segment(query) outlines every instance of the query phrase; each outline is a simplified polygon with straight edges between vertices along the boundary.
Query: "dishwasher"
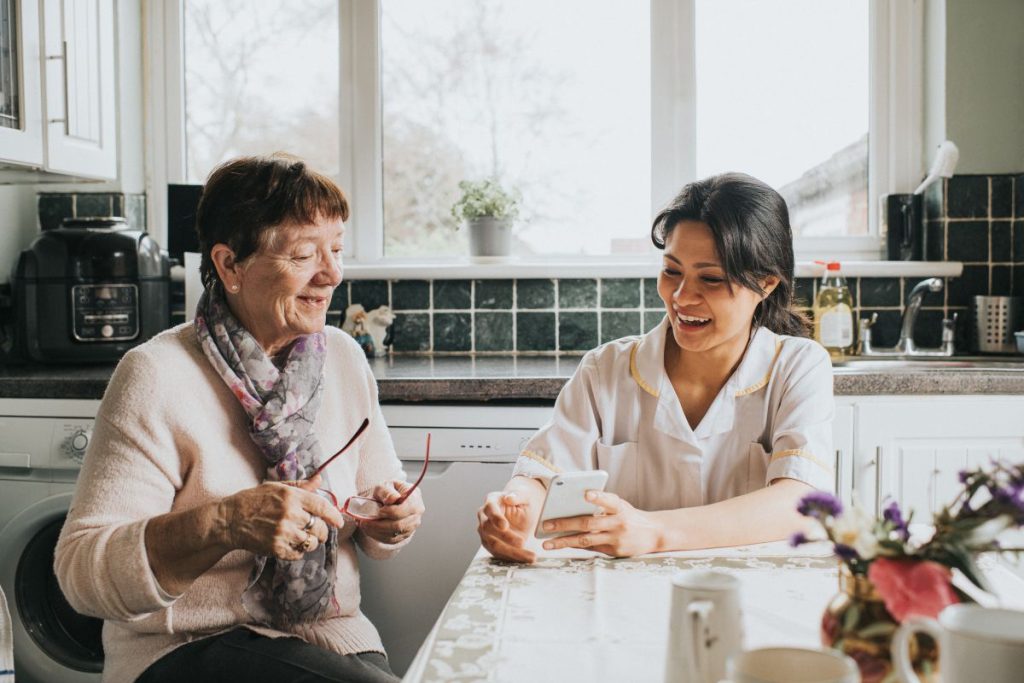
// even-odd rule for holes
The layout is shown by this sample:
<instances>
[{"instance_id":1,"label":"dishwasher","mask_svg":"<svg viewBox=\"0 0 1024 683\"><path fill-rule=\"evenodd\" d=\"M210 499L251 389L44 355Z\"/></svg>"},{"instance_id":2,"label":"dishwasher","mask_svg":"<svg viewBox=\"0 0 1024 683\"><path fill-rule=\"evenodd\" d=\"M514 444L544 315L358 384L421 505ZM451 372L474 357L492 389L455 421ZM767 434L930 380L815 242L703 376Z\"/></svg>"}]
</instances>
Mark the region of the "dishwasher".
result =
<instances>
[{"instance_id":1,"label":"dishwasher","mask_svg":"<svg viewBox=\"0 0 1024 683\"><path fill-rule=\"evenodd\" d=\"M380 562L360 554L362 610L377 628L387 651L391 667L398 676L403 675L443 609L480 545L477 530L476 512L488 492L502 489L510 477L515 459L526 440L552 416L552 406L496 405L451 405L433 404L386 404L382 407L397 453L408 476L415 477L422 467L427 432L431 434L430 465L421 486L426 511L421 525L410 543L395 557Z\"/></svg>"}]
</instances>

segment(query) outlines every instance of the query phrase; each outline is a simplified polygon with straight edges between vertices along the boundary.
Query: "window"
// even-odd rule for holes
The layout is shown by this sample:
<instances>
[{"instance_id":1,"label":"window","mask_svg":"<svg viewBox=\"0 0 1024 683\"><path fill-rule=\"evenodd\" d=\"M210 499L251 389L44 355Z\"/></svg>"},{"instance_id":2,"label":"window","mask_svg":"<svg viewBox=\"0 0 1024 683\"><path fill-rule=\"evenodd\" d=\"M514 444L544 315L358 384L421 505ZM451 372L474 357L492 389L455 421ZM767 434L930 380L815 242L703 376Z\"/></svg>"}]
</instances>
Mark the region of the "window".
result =
<instances>
[{"instance_id":1,"label":"window","mask_svg":"<svg viewBox=\"0 0 1024 683\"><path fill-rule=\"evenodd\" d=\"M338 98L338 13L336 0L266 0L255 3L245 0L184 0L184 65L186 164L188 182L202 183L215 165L239 155L287 151L298 155L320 170L337 177L340 170Z\"/></svg>"},{"instance_id":2,"label":"window","mask_svg":"<svg viewBox=\"0 0 1024 683\"><path fill-rule=\"evenodd\" d=\"M877 258L881 248L872 216L879 194L902 190L920 175L920 3L848 0L268 0L254 4L237 0L181 0L177 26L183 48L181 122L184 158L167 180L200 182L214 165L236 154L289 150L337 177L352 199L350 262L449 261L466 253L465 236L449 213L460 180L494 176L523 195L515 249L524 264L535 257L649 259L648 227L652 216L686 181L727 170L747 171L778 188L790 204L799 255L808 257L807 245L827 244L828 252ZM171 20L163 43L177 41ZM168 168L176 168L170 144Z\"/></svg>"},{"instance_id":3,"label":"window","mask_svg":"<svg viewBox=\"0 0 1024 683\"><path fill-rule=\"evenodd\" d=\"M381 70L384 249L385 256L456 256L466 253L465 235L450 214L460 180L494 177L522 194L521 215L513 249L521 254L604 254L642 250L650 243L643 230L650 217L650 11L646 3L615 0L517 0L513 2L383 0L381 7Z\"/></svg>"},{"instance_id":4,"label":"window","mask_svg":"<svg viewBox=\"0 0 1024 683\"><path fill-rule=\"evenodd\" d=\"M697 138L696 177L734 170L743 170L777 188L787 200L795 235L836 237L867 234L869 58L868 4L860 0L697 0L696 6Z\"/></svg>"}]
</instances>

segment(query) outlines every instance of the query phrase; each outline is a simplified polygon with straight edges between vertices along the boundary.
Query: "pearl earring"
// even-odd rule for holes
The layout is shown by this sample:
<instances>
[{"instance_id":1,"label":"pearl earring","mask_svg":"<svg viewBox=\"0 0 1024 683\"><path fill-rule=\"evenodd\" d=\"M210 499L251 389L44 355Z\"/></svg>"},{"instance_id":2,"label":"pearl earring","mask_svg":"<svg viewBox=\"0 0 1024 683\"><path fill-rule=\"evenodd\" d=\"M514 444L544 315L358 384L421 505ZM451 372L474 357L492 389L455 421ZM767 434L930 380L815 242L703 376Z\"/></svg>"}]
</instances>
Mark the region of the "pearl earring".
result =
<instances>
[{"instance_id":1,"label":"pearl earring","mask_svg":"<svg viewBox=\"0 0 1024 683\"><path fill-rule=\"evenodd\" d=\"M236 293L240 290L239 285L235 284L230 286L230 288L229 288L232 293Z\"/></svg>"}]
</instances>

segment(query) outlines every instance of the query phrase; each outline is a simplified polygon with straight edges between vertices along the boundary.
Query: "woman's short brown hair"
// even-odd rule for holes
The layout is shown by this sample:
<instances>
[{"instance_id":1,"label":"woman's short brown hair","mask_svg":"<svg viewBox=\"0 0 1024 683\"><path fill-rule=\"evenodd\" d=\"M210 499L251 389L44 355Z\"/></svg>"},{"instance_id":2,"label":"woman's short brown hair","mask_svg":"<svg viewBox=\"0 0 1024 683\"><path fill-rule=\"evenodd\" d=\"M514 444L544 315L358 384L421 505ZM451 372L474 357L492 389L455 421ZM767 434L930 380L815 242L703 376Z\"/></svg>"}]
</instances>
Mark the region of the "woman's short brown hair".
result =
<instances>
[{"instance_id":1,"label":"woman's short brown hair","mask_svg":"<svg viewBox=\"0 0 1024 683\"><path fill-rule=\"evenodd\" d=\"M220 243L227 245L234 252L236 261L240 262L272 243L275 229L285 225L306 225L322 219L348 219L349 209L345 195L335 182L328 177L309 168L301 159L287 153L275 153L268 156L246 156L227 161L212 171L203 189L197 212L196 226L201 254L200 272L204 286L209 287L220 280L210 254L212 247Z\"/></svg>"}]
</instances>

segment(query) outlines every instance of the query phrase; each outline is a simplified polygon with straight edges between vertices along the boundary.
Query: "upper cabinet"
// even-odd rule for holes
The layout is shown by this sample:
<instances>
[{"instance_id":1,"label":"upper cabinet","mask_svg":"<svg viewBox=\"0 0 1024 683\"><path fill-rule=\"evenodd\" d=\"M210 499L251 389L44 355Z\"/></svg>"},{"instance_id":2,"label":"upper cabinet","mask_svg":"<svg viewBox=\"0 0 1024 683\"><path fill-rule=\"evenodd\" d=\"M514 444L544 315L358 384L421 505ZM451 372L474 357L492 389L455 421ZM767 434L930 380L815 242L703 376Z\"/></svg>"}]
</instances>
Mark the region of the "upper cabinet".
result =
<instances>
[{"instance_id":1,"label":"upper cabinet","mask_svg":"<svg viewBox=\"0 0 1024 683\"><path fill-rule=\"evenodd\" d=\"M0 0L0 160L42 167L44 155L40 58L38 2L30 0Z\"/></svg>"},{"instance_id":2,"label":"upper cabinet","mask_svg":"<svg viewBox=\"0 0 1024 683\"><path fill-rule=\"evenodd\" d=\"M0 95L0 160L8 164L29 165L51 173L79 178L113 179L117 177L115 30L113 0L0 0L2 15Z\"/></svg>"}]
</instances>

